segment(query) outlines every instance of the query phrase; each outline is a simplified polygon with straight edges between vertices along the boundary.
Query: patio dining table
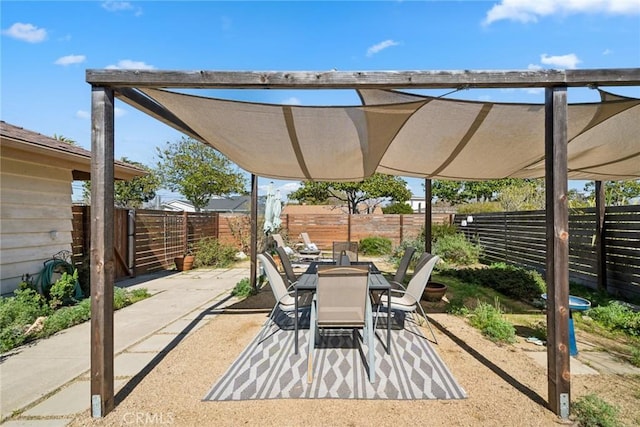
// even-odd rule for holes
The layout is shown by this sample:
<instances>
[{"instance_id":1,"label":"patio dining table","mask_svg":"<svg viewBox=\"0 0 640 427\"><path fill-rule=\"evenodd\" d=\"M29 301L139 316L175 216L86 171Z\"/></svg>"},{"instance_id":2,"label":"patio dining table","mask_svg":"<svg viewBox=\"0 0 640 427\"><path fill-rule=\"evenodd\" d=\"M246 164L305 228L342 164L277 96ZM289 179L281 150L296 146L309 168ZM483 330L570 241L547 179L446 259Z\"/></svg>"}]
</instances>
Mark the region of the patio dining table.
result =
<instances>
[{"instance_id":1,"label":"patio dining table","mask_svg":"<svg viewBox=\"0 0 640 427\"><path fill-rule=\"evenodd\" d=\"M317 287L318 279L318 265L335 265L335 262L328 262L312 261L306 271L299 278L294 286L295 292L295 313L298 313L299 293L304 292L315 292ZM373 262L352 262L351 265L369 265L369 280L368 284L369 292L386 292L389 299L392 286ZM391 307L389 303L387 306L387 323L386 352L390 354ZM295 316L294 325L295 334L294 343L294 353L298 355L298 332L299 328L298 321L298 316Z\"/></svg>"}]
</instances>

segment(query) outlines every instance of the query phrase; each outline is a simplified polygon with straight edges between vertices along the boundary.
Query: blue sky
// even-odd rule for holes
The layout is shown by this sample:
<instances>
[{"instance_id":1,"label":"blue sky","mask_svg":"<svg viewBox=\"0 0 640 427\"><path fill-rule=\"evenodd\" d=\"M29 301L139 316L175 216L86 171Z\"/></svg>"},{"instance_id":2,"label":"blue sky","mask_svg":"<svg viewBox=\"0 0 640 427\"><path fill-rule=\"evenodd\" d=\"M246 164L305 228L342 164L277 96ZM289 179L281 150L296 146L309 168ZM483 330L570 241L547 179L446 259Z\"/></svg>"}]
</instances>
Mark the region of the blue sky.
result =
<instances>
[{"instance_id":1,"label":"blue sky","mask_svg":"<svg viewBox=\"0 0 640 427\"><path fill-rule=\"evenodd\" d=\"M84 148L90 149L90 87L85 80L85 69L134 68L169 70L375 70L488 70L621 68L640 67L640 0L560 0L311 2L307 1L270 2L156 1L125 2L115 1L1 1L0 6L1 120L50 136L61 135L74 140ZM116 158L124 157L150 165L156 164L155 147L182 137L178 132L117 100L116 105ZM271 91L217 91L216 96L252 101L309 105L358 104L358 99L352 91ZM544 102L544 92L539 90L466 90L448 97L509 102ZM595 102L598 94L588 89L569 89L569 102ZM640 98L640 87L608 89L614 92ZM296 187L299 182L275 181L284 195ZM422 180L407 179L412 192L422 195ZM266 189L269 179L259 179L261 193ZM175 196L166 191L160 191L164 199ZM428 92L439 96L447 90Z\"/></svg>"}]
</instances>

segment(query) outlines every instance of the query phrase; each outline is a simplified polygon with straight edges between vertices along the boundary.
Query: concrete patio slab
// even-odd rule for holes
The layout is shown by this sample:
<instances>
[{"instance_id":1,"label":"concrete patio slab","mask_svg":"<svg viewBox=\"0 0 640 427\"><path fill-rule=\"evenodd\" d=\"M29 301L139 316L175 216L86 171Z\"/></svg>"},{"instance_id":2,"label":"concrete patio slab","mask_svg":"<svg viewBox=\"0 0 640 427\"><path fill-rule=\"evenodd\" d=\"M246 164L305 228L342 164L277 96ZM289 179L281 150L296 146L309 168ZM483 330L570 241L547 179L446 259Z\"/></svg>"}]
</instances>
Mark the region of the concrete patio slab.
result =
<instances>
[{"instance_id":1,"label":"concrete patio slab","mask_svg":"<svg viewBox=\"0 0 640 427\"><path fill-rule=\"evenodd\" d=\"M572 375L599 375L599 372L591 368L578 360L574 357L570 357L570 370ZM537 363L541 366L547 368L547 351L525 351L525 354L533 359Z\"/></svg>"}]
</instances>

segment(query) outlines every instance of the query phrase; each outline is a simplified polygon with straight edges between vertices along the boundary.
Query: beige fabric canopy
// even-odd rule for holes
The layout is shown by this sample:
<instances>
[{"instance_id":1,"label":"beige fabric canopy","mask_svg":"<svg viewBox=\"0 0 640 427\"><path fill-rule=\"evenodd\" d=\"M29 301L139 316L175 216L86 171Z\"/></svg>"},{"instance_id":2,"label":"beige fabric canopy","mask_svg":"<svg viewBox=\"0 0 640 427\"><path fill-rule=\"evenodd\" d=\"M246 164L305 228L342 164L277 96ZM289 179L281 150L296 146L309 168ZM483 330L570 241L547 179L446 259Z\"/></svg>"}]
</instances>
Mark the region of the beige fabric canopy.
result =
<instances>
[{"instance_id":1,"label":"beige fabric canopy","mask_svg":"<svg viewBox=\"0 0 640 427\"><path fill-rule=\"evenodd\" d=\"M404 176L456 180L475 180L509 178L538 178L544 176L545 104L512 104L443 99L379 89L358 90L364 106L315 107L250 103L204 97L151 88L138 89L174 115L191 129L194 136L217 149L242 168L256 175L278 179L328 181L358 181L376 172ZM568 159L569 179L620 180L640 178L640 100L616 96L601 91L602 101L597 103L573 104L568 106Z\"/></svg>"}]
</instances>

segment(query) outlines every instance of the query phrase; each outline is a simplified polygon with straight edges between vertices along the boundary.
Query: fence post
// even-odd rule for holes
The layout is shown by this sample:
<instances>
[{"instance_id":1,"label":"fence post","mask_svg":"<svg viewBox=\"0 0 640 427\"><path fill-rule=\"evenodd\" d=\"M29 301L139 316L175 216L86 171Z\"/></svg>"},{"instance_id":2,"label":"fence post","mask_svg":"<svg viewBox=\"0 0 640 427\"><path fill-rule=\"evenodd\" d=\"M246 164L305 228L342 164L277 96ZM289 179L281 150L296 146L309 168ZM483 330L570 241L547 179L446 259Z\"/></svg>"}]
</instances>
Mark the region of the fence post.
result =
<instances>
[{"instance_id":1,"label":"fence post","mask_svg":"<svg viewBox=\"0 0 640 427\"><path fill-rule=\"evenodd\" d=\"M183 249L183 253L187 253L186 252L188 248L188 213L187 211L183 211L183 228L182 233Z\"/></svg>"}]
</instances>

